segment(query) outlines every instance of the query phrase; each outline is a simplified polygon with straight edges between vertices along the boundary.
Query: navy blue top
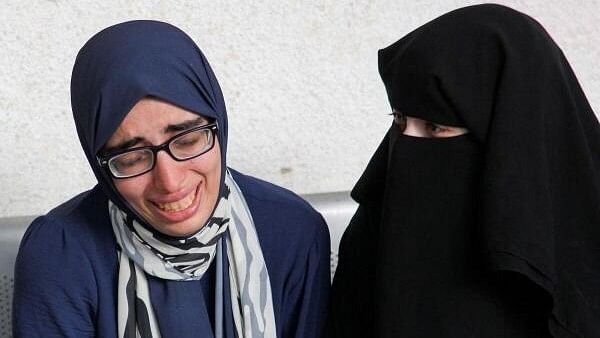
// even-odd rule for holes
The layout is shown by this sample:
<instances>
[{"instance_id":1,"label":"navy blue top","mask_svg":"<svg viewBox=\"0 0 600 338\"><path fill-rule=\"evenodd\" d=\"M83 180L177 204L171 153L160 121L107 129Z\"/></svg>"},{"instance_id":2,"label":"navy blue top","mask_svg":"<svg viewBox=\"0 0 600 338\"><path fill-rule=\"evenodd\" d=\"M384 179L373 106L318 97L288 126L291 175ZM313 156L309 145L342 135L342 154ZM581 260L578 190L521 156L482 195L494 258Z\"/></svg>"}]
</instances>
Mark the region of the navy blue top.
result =
<instances>
[{"instance_id":1,"label":"navy blue top","mask_svg":"<svg viewBox=\"0 0 600 338\"><path fill-rule=\"evenodd\" d=\"M13 325L14 337L117 337L117 292L118 270L117 247L108 214L106 194L97 186L91 190L83 193L35 220L24 235L16 262ZM291 192L263 181L232 171L234 178L244 194L254 220L270 278L277 333L279 337L320 337L326 316L330 277L329 257L330 249L328 229L321 216L304 201ZM202 280L187 282L164 280L149 276L150 294L163 337L212 337L214 298L214 266ZM226 320L226 333L233 334L230 320Z\"/></svg>"}]
</instances>

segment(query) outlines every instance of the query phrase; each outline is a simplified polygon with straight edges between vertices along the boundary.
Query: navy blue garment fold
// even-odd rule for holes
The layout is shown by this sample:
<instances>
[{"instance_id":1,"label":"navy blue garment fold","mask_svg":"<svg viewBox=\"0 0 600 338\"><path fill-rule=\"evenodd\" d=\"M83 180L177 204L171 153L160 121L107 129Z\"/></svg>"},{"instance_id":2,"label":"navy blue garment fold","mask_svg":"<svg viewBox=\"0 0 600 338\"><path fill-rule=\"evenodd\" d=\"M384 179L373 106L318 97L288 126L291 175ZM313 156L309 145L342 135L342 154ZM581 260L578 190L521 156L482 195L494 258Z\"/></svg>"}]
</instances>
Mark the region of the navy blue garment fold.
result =
<instances>
[{"instance_id":1,"label":"navy blue garment fold","mask_svg":"<svg viewBox=\"0 0 600 338\"><path fill-rule=\"evenodd\" d=\"M117 288L118 262L115 241L106 209L107 197L97 185L34 221L24 236L16 264L13 327L15 337L105 337L110 338L117 337ZM297 196L288 191L263 181L234 172L234 178L241 188L248 203L254 219L272 284L273 300L278 337L317 338L321 336L328 307L330 274L329 269L329 234L321 216ZM208 281L182 282L149 279L153 304L158 313L175 309L187 312L186 316L169 316L158 318L161 328L177 327L181 337L193 337L199 334L193 329L199 325L203 326L202 332L212 332L210 314L212 302L204 297L213 291ZM231 312L225 311L225 337L235 337ZM231 308L229 296L224 294L225 308ZM176 295L177 304L171 302L166 292ZM182 322L187 318L196 318L196 323ZM201 297L205 299L203 303L196 302ZM183 297L188 292L194 293L189 297ZM211 272L206 277L211 278Z\"/></svg>"}]
</instances>

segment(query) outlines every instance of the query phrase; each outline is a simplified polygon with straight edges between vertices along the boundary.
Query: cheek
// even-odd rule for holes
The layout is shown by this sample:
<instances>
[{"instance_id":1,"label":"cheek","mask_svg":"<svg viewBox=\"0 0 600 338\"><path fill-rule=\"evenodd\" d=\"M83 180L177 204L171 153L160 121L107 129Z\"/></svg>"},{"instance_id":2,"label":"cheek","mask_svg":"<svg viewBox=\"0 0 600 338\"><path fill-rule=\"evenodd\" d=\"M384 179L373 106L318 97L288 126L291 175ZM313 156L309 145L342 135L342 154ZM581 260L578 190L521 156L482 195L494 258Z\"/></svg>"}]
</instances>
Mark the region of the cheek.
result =
<instances>
[{"instance_id":1,"label":"cheek","mask_svg":"<svg viewBox=\"0 0 600 338\"><path fill-rule=\"evenodd\" d=\"M192 169L199 174L206 177L208 183L211 187L216 184L218 186L220 181L221 173L221 159L219 150L216 145L211 151L197 158L190 160Z\"/></svg>"},{"instance_id":2,"label":"cheek","mask_svg":"<svg viewBox=\"0 0 600 338\"><path fill-rule=\"evenodd\" d=\"M147 175L143 175L138 177L129 179L119 180L113 179L113 182L117 191L131 206L138 207L143 199L145 187L148 185L145 180Z\"/></svg>"}]
</instances>

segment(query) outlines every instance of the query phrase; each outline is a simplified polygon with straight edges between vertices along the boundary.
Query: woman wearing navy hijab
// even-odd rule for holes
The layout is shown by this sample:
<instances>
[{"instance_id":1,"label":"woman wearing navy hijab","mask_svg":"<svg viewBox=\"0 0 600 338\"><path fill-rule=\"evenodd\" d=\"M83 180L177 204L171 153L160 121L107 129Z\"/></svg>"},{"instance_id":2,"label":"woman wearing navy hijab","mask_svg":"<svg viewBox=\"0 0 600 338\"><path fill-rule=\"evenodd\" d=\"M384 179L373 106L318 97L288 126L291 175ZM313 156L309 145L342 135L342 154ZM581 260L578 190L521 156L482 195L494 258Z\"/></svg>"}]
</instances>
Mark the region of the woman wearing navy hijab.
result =
<instances>
[{"instance_id":1,"label":"woman wearing navy hijab","mask_svg":"<svg viewBox=\"0 0 600 338\"><path fill-rule=\"evenodd\" d=\"M227 120L225 105L217 80L203 54L186 34L169 24L152 21L132 21L110 27L93 36L79 51L72 74L71 93L73 114L81 144L98 182L96 187L79 195L34 221L24 236L17 261L14 301L14 335L21 337L320 337L327 306L329 282L329 234L322 218L305 202L291 192L232 170L226 166Z\"/></svg>"},{"instance_id":2,"label":"woman wearing navy hijab","mask_svg":"<svg viewBox=\"0 0 600 338\"><path fill-rule=\"evenodd\" d=\"M600 337L600 126L562 51L537 21L505 6L486 4L458 9L429 22L379 52L379 69L394 116L389 130L351 194L360 205L340 243L339 263L333 283L330 325L331 337L422 337L483 338Z\"/></svg>"}]
</instances>

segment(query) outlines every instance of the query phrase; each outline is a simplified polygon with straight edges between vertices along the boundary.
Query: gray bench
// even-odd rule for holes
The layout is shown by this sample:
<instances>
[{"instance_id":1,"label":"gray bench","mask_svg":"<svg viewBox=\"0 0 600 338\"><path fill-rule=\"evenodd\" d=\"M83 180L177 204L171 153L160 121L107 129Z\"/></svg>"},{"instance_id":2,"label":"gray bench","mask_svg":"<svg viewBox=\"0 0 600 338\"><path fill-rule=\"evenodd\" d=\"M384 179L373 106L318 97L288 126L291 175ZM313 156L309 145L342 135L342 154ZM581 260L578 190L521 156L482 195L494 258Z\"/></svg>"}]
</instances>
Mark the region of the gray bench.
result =
<instances>
[{"instance_id":1,"label":"gray bench","mask_svg":"<svg viewBox=\"0 0 600 338\"><path fill-rule=\"evenodd\" d=\"M33 220L35 216L27 216L23 217L0 218L0 338L12 337L11 330L12 330L11 319L12 295L14 284L13 274L15 259L18 249L20 241L27 227ZM331 256L330 258L332 277L337 265L337 251L341 236L351 217L354 213L357 206L355 202L350 199L348 192L336 192L334 193L311 194L303 196L312 206L320 212L328 223L331 237Z\"/></svg>"},{"instance_id":2,"label":"gray bench","mask_svg":"<svg viewBox=\"0 0 600 338\"><path fill-rule=\"evenodd\" d=\"M32 216L23 217L3 218L0 219L0 337L11 337L11 317L13 281L14 262L18 249L20 241L27 227L35 217Z\"/></svg>"}]
</instances>

